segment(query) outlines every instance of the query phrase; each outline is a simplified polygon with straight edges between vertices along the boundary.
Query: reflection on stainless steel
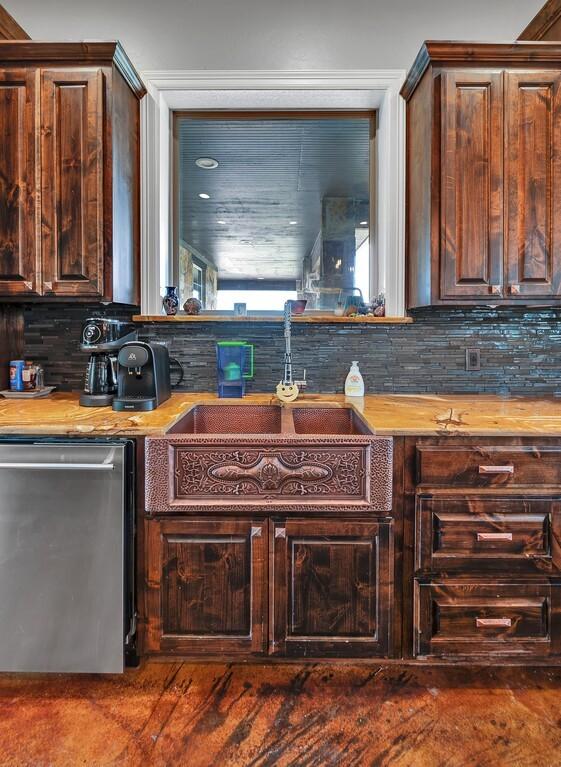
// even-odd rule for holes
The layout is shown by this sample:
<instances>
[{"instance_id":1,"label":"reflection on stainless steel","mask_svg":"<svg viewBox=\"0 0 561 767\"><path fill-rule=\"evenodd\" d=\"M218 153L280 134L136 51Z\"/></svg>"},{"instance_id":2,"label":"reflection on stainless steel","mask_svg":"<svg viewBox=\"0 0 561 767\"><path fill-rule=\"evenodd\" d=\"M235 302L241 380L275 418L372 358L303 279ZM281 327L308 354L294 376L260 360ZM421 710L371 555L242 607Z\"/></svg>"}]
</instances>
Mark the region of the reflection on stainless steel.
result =
<instances>
[{"instance_id":1,"label":"reflection on stainless steel","mask_svg":"<svg viewBox=\"0 0 561 767\"><path fill-rule=\"evenodd\" d=\"M78 442L0 443L0 644L0 671L72 672L122 672L124 664L126 538L125 540L126 477L124 445Z\"/></svg>"}]
</instances>

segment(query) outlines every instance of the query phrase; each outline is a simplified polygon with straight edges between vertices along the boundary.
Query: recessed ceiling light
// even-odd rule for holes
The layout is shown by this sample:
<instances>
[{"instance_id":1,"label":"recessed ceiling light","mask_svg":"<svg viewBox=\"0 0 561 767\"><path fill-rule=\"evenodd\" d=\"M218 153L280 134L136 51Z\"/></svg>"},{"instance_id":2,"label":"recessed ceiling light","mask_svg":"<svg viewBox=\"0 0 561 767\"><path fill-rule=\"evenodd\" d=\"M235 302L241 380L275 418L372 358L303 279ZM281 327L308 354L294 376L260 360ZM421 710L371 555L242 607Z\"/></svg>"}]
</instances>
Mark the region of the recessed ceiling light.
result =
<instances>
[{"instance_id":1,"label":"recessed ceiling light","mask_svg":"<svg viewBox=\"0 0 561 767\"><path fill-rule=\"evenodd\" d=\"M219 164L218 161L213 158L207 157L201 157L195 160L195 164L199 167L203 169L213 169L217 168Z\"/></svg>"},{"instance_id":2,"label":"recessed ceiling light","mask_svg":"<svg viewBox=\"0 0 561 767\"><path fill-rule=\"evenodd\" d=\"M360 220L359 225L364 226L368 225L368 221L361 221Z\"/></svg>"},{"instance_id":3,"label":"recessed ceiling light","mask_svg":"<svg viewBox=\"0 0 561 767\"><path fill-rule=\"evenodd\" d=\"M202 199L210 199L210 195L207 193L206 193L202 192L204 193L199 193L198 196Z\"/></svg>"},{"instance_id":4,"label":"recessed ceiling light","mask_svg":"<svg viewBox=\"0 0 561 767\"><path fill-rule=\"evenodd\" d=\"M292 225L296 225L299 223L295 220L293 220L288 222L290 223L288 224Z\"/></svg>"},{"instance_id":5,"label":"recessed ceiling light","mask_svg":"<svg viewBox=\"0 0 561 767\"><path fill-rule=\"evenodd\" d=\"M223 220L219 220L216 222L220 225L224 225L227 223Z\"/></svg>"}]
</instances>

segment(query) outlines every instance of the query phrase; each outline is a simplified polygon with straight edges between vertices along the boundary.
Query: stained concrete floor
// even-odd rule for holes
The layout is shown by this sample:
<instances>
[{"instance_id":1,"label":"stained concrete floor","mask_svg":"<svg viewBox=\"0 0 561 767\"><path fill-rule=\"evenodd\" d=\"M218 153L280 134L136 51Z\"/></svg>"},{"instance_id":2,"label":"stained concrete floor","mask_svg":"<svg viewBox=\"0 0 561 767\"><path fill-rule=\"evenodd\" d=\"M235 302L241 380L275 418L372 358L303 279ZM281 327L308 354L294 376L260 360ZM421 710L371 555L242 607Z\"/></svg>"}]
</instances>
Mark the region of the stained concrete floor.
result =
<instances>
[{"instance_id":1,"label":"stained concrete floor","mask_svg":"<svg viewBox=\"0 0 561 767\"><path fill-rule=\"evenodd\" d=\"M385 765L422 767L561 766L561 670L478 670L330 665L290 665L268 666L168 664L149 663L120 677L80 676L0 676L0 765L39 767L131 765L205 767L263 767L273 765L308 767L380 767Z\"/></svg>"}]
</instances>

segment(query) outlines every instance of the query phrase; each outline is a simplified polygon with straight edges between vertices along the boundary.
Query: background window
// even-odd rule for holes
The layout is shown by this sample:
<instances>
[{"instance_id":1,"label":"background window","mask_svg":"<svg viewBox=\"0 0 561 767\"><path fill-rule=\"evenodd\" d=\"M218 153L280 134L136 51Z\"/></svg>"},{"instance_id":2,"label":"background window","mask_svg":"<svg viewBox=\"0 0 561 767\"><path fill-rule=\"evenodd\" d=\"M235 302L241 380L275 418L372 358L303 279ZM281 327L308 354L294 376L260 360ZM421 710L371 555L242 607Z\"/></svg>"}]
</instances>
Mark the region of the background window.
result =
<instances>
[{"instance_id":1,"label":"background window","mask_svg":"<svg viewBox=\"0 0 561 767\"><path fill-rule=\"evenodd\" d=\"M297 113L290 116L218 113L176 113L174 118L176 240L174 270L180 290L181 303L194 294L206 309L232 310L235 302L247 303L248 310L281 309L287 298L307 298L309 309L330 311L347 296L360 291L365 301L371 298L372 252L370 181L372 170L375 113L343 113Z\"/></svg>"},{"instance_id":2,"label":"background window","mask_svg":"<svg viewBox=\"0 0 561 767\"><path fill-rule=\"evenodd\" d=\"M193 261L192 272L192 295L196 298L203 303L204 301L204 273L203 268Z\"/></svg>"}]
</instances>

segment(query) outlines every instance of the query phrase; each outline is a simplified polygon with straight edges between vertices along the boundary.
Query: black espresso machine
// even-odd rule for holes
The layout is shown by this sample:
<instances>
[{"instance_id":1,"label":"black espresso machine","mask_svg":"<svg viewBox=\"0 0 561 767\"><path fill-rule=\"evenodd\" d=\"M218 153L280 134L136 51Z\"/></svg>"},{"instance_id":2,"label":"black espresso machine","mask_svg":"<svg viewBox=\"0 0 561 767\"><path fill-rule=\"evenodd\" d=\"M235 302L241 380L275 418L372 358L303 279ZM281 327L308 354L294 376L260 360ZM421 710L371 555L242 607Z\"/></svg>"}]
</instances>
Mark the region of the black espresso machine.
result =
<instances>
[{"instance_id":1,"label":"black espresso machine","mask_svg":"<svg viewBox=\"0 0 561 767\"><path fill-rule=\"evenodd\" d=\"M170 359L167 348L163 345L156 343L149 343L141 341L132 341L124 344L118 354L118 391L112 403L113 411L151 411L171 397L170 369Z\"/></svg>"},{"instance_id":2,"label":"black espresso machine","mask_svg":"<svg viewBox=\"0 0 561 767\"><path fill-rule=\"evenodd\" d=\"M117 356L120 349L126 342L135 340L137 336L136 327L131 323L109 318L94 317L86 319L82 327L80 349L90 353L85 375L84 389L80 395L80 405L90 407L110 406L117 391Z\"/></svg>"}]
</instances>

